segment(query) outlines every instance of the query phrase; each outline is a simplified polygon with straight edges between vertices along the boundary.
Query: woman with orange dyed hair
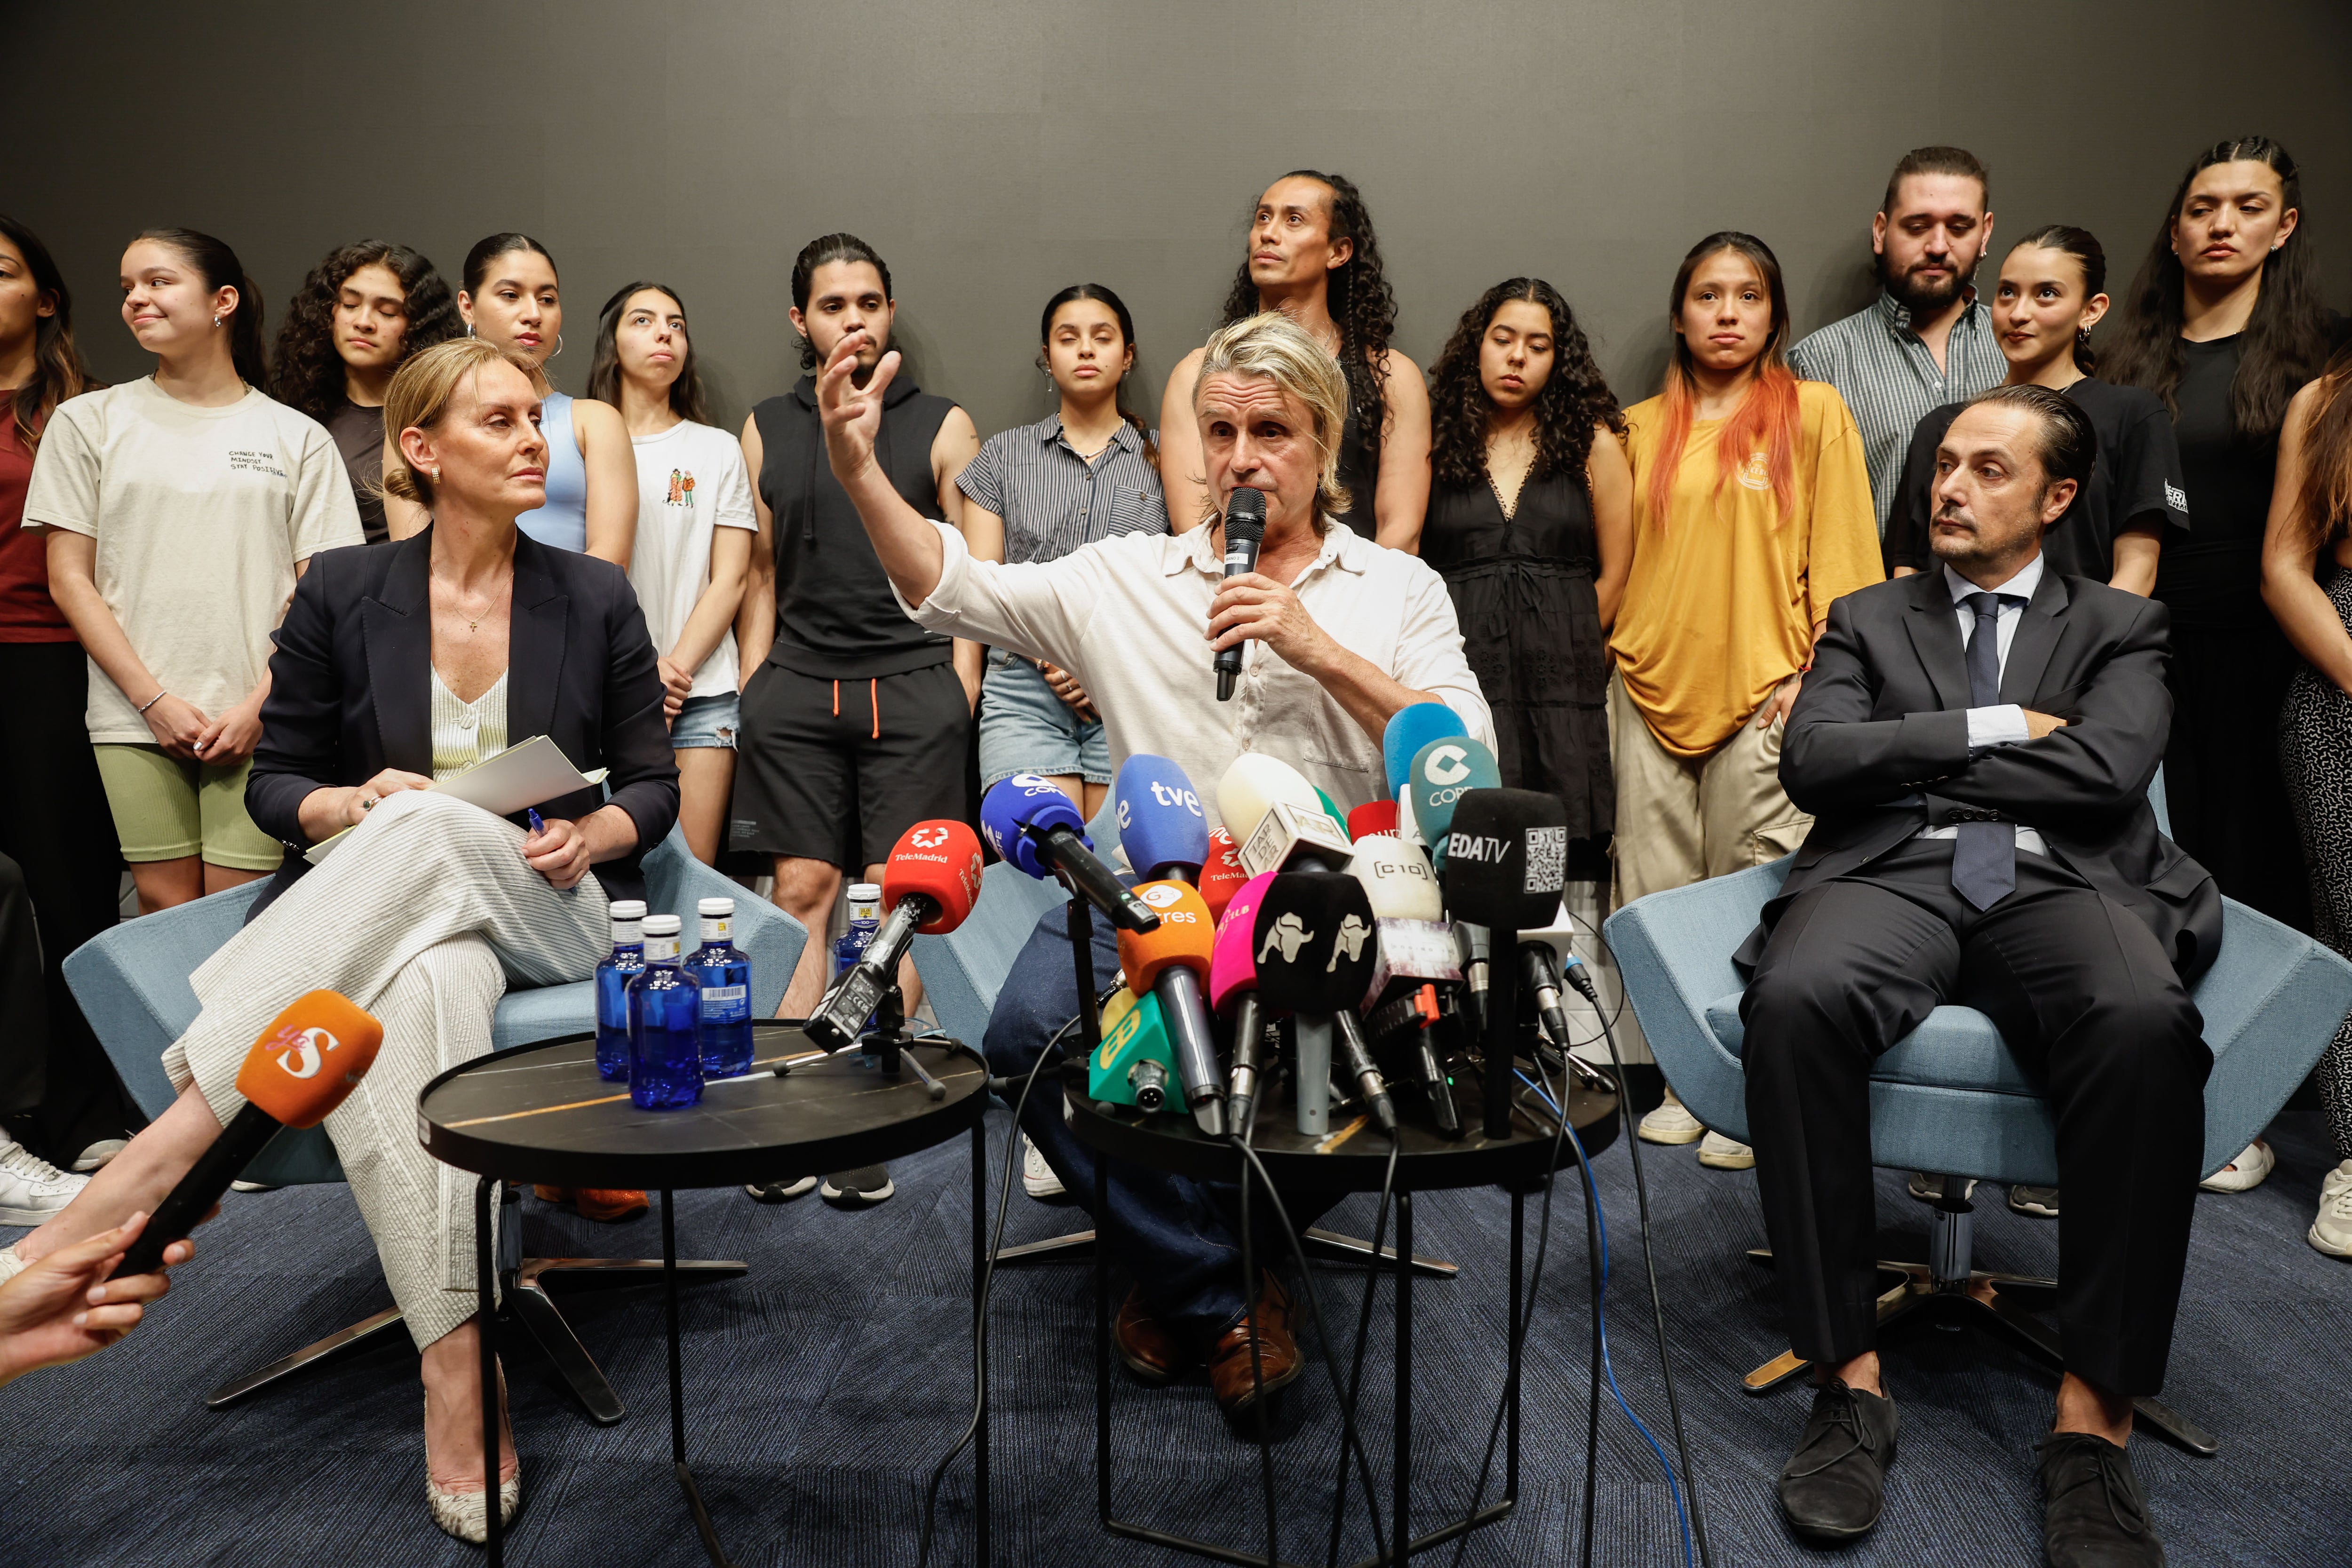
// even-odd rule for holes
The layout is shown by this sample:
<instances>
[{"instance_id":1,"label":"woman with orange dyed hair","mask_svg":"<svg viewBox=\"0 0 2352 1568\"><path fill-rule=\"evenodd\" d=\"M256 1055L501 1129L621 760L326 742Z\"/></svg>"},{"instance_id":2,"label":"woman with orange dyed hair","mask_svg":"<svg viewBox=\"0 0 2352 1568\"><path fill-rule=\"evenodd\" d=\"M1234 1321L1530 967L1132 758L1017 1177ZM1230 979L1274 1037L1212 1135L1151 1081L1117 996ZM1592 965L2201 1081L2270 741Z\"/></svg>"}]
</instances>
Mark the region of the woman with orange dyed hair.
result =
<instances>
[{"instance_id":1,"label":"woman with orange dyed hair","mask_svg":"<svg viewBox=\"0 0 2352 1568\"><path fill-rule=\"evenodd\" d=\"M1668 310L1676 342L1662 394L1627 410L1625 444L1633 474L1633 561L1612 636L1609 720L1617 801L1614 847L1617 902L1770 861L1799 847L1811 824L1781 790L1777 772L1784 725L1833 599L1882 579L1878 535L1861 438L1851 414L1832 384L1799 381L1783 358L1791 331L1780 264L1761 239L1727 230L1700 240L1678 269ZM1667 1100L1641 1121L1642 1138L1675 1144L1702 1138L1702 1163L1732 1170L1753 1165L1748 1148L1702 1127L1668 1090Z\"/></svg>"}]
</instances>

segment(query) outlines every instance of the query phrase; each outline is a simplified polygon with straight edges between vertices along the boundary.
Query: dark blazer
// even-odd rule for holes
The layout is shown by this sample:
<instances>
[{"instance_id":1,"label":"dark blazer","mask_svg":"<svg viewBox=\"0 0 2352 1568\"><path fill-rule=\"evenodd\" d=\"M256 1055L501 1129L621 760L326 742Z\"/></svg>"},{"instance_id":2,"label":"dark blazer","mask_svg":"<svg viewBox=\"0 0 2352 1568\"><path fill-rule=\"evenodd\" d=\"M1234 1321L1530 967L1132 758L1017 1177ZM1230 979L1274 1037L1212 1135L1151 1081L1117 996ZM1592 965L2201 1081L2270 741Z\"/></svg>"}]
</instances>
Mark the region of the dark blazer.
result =
<instances>
[{"instance_id":1,"label":"dark blazer","mask_svg":"<svg viewBox=\"0 0 2352 1568\"><path fill-rule=\"evenodd\" d=\"M1796 893L1864 867L1920 830L1987 812L2039 829L2053 857L2144 921L2165 946L2183 980L2192 980L2214 961L2221 936L2221 899L2209 873L2158 831L2145 792L2163 757L2173 705L2165 681L2169 616L2164 605L2087 579L2047 572L2021 617L2001 677L2000 699L2068 721L2046 738L1970 752L1966 731L1970 692L1958 619L1940 566L1850 594L1835 602L1786 731L1779 777L1793 803L1817 817L1782 889L1739 956L1751 968L1770 924Z\"/></svg>"},{"instance_id":2,"label":"dark blazer","mask_svg":"<svg viewBox=\"0 0 2352 1568\"><path fill-rule=\"evenodd\" d=\"M403 542L325 551L310 559L278 631L245 804L256 825L288 846L288 857L252 911L256 914L309 868L298 807L316 788L361 784L386 767L431 775L429 529ZM509 744L546 734L584 772L608 766L610 799L637 824L638 847L593 869L611 898L643 899L642 854L667 837L678 814L678 776L663 715L663 689L645 620L625 573L612 563L518 536L515 548L507 697ZM591 789L541 805L542 817L581 818L605 804L604 789Z\"/></svg>"}]
</instances>

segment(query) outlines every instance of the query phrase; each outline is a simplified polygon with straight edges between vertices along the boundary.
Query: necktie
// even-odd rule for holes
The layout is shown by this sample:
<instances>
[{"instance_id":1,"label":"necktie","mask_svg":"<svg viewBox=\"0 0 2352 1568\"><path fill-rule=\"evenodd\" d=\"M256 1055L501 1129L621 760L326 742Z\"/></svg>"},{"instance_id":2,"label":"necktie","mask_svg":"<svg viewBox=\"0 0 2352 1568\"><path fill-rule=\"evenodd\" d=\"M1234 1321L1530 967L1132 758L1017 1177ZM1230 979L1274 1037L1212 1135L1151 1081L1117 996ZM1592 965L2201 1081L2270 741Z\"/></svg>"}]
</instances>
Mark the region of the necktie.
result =
<instances>
[{"instance_id":1,"label":"necktie","mask_svg":"<svg viewBox=\"0 0 2352 1568\"><path fill-rule=\"evenodd\" d=\"M2015 826L2003 822L1965 822L1958 824L1951 870L1952 885L1975 909L1986 910L2015 889ZM1999 704L2000 669L1998 616L2001 599L2016 597L1980 591L1961 601L1975 615L1975 625L1965 653L1973 706L1985 707Z\"/></svg>"}]
</instances>

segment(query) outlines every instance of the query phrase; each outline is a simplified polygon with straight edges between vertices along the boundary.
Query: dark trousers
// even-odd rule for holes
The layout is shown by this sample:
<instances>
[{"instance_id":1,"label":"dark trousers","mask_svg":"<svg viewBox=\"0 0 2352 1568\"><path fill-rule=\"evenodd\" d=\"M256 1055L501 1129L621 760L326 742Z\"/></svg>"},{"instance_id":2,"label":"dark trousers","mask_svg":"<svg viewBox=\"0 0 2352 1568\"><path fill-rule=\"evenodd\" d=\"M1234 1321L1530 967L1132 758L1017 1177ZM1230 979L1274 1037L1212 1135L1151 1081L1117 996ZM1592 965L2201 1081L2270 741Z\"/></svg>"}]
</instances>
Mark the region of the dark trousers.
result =
<instances>
[{"instance_id":1,"label":"dark trousers","mask_svg":"<svg viewBox=\"0 0 2352 1568\"><path fill-rule=\"evenodd\" d=\"M23 943L37 930L37 952L28 1003L11 1003L0 1026L0 1109L12 1131L59 1163L69 1161L94 1142L122 1135L132 1119L112 1068L63 979L61 963L76 948L117 923L121 856L86 727L87 663L78 643L0 643L0 690L9 694L6 752L0 759L0 855L16 863L31 918L7 920L9 943Z\"/></svg>"},{"instance_id":2,"label":"dark trousers","mask_svg":"<svg viewBox=\"0 0 2352 1568\"><path fill-rule=\"evenodd\" d=\"M1843 1362L1874 1347L1874 1213L1868 1086L1874 1060L1946 1002L1986 1012L2024 1069L2044 1083L2054 1117L2061 1186L2059 1310L2068 1368L2114 1394L2155 1394L2161 1387L2182 1279L2204 1143L2202 1088L2211 1065L2199 1014L2161 946L2141 921L2051 859L2020 853L2016 890L1980 913L1950 888L1951 841L1915 840L1857 874L1807 889L1782 910L1743 999L1747 1101L1761 1197L1793 1351L1816 1362Z\"/></svg>"},{"instance_id":3,"label":"dark trousers","mask_svg":"<svg viewBox=\"0 0 2352 1568\"><path fill-rule=\"evenodd\" d=\"M1094 1217L1098 1239L1132 1277L1160 1324L1181 1338L1205 1345L1241 1320L1244 1309L1237 1185L1202 1182L1117 1161L1109 1162L1107 1209L1094 1211L1097 1154L1073 1133L1064 1120L1062 1086L1055 1066L1047 1066L1029 1096L1021 1125L1070 1192ZM1045 914L1018 956L996 1000L983 1046L992 1072L1019 1079L1078 1009L1065 909L1058 906ZM1287 1242L1264 1190L1253 1192L1250 1238L1259 1268L1275 1268L1287 1257ZM1092 963L1098 990L1115 983L1119 966L1113 929L1093 910ZM1339 1194L1285 1192L1282 1199L1289 1219L1301 1232L1335 1205ZM1062 1037L1066 1055L1078 1056L1076 1027Z\"/></svg>"}]
</instances>

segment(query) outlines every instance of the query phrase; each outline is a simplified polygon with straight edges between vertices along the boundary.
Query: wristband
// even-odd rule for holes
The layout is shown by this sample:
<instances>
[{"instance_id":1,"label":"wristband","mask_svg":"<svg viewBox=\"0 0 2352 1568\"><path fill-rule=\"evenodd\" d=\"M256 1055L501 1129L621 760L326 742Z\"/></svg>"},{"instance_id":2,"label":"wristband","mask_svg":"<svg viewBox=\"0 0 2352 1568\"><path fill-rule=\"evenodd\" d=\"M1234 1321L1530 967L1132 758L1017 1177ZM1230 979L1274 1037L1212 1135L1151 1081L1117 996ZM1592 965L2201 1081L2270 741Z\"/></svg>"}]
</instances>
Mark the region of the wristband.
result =
<instances>
[{"instance_id":1,"label":"wristband","mask_svg":"<svg viewBox=\"0 0 2352 1568\"><path fill-rule=\"evenodd\" d=\"M138 714L143 718L144 714L153 706L168 694L167 690L160 689L147 703L139 707L136 710Z\"/></svg>"}]
</instances>

